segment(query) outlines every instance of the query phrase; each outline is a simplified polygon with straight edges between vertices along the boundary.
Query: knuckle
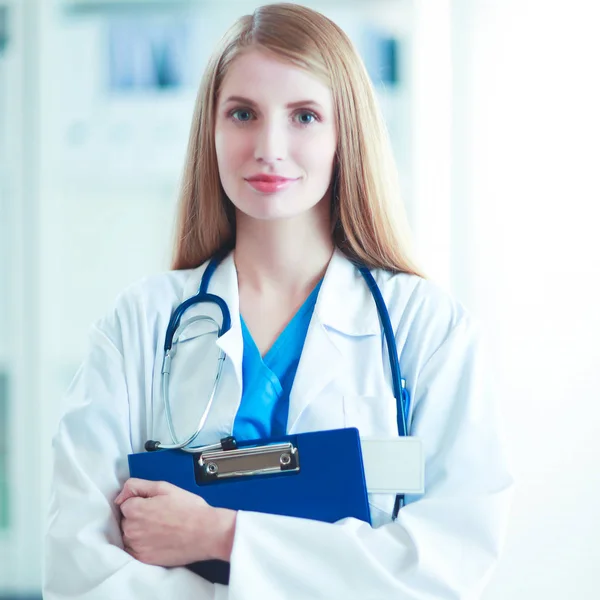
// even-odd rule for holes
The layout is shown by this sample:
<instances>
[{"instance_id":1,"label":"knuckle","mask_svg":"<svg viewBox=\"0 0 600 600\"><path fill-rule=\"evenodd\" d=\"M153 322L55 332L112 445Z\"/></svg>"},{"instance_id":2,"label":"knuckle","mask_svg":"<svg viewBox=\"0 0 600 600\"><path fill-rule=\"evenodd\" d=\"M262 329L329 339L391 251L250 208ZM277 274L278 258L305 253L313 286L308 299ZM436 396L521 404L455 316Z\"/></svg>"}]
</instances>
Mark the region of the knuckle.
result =
<instances>
[{"instance_id":1,"label":"knuckle","mask_svg":"<svg viewBox=\"0 0 600 600\"><path fill-rule=\"evenodd\" d=\"M156 488L159 493L166 493L170 490L171 486L172 485L165 481L158 481L157 484Z\"/></svg>"},{"instance_id":2,"label":"knuckle","mask_svg":"<svg viewBox=\"0 0 600 600\"><path fill-rule=\"evenodd\" d=\"M120 506L122 515L126 518L131 518L132 516L132 511L134 507L131 504L129 500L127 501Z\"/></svg>"},{"instance_id":3,"label":"knuckle","mask_svg":"<svg viewBox=\"0 0 600 600\"><path fill-rule=\"evenodd\" d=\"M121 511L123 515L126 519L137 519L141 518L143 511L143 499L139 498L129 498L121 507Z\"/></svg>"},{"instance_id":4,"label":"knuckle","mask_svg":"<svg viewBox=\"0 0 600 600\"><path fill-rule=\"evenodd\" d=\"M141 562L147 563L148 561L148 555L147 551L143 548L139 547L130 547L130 551L129 553L137 560Z\"/></svg>"},{"instance_id":5,"label":"knuckle","mask_svg":"<svg viewBox=\"0 0 600 600\"><path fill-rule=\"evenodd\" d=\"M130 515L135 518L139 518L142 512L143 500L142 498L135 497L129 499L127 503L128 505Z\"/></svg>"}]
</instances>

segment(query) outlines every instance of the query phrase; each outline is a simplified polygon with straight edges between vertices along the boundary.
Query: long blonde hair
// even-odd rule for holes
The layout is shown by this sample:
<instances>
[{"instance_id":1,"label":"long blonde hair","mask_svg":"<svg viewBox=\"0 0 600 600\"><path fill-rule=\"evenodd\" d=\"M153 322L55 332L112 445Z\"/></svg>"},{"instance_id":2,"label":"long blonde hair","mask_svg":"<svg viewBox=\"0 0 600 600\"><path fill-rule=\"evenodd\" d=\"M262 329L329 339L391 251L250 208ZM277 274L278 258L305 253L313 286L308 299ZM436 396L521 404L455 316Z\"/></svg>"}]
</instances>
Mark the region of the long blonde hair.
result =
<instances>
[{"instance_id":1,"label":"long blonde hair","mask_svg":"<svg viewBox=\"0 0 600 600\"><path fill-rule=\"evenodd\" d=\"M422 275L409 255L409 234L405 212L398 193L397 173L388 137L370 80L363 63L346 34L333 22L318 12L298 5L283 3L261 6L251 15L241 17L227 32L209 60L198 93L189 140L180 196L173 269L196 268L218 251L235 246L235 216L233 208L220 183L215 146L215 106L227 69L239 54L251 47L268 50L325 80L331 88L335 108L338 143L332 186L332 234L335 245L352 260L370 267Z\"/></svg>"}]
</instances>

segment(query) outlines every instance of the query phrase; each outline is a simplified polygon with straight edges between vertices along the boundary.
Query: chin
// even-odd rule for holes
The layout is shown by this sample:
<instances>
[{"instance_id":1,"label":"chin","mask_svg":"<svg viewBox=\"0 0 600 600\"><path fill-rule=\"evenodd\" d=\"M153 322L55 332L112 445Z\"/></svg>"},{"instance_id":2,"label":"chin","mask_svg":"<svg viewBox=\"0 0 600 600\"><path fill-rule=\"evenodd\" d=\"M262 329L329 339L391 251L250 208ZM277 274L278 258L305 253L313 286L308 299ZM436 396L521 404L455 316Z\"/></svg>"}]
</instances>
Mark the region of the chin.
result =
<instances>
[{"instance_id":1,"label":"chin","mask_svg":"<svg viewBox=\"0 0 600 600\"><path fill-rule=\"evenodd\" d=\"M299 206L295 202L296 206L291 206L290 199L286 199L282 197L276 198L274 194L273 196L256 196L252 198L246 198L241 202L235 204L237 211L250 218L262 221L273 221L293 218L309 212L313 206L305 207Z\"/></svg>"},{"instance_id":2,"label":"chin","mask_svg":"<svg viewBox=\"0 0 600 600\"><path fill-rule=\"evenodd\" d=\"M275 211L271 210L259 211L253 210L251 211L242 211L248 218L264 222L272 221L273 222L281 220L293 218L301 215L304 211L297 212L281 211Z\"/></svg>"}]
</instances>

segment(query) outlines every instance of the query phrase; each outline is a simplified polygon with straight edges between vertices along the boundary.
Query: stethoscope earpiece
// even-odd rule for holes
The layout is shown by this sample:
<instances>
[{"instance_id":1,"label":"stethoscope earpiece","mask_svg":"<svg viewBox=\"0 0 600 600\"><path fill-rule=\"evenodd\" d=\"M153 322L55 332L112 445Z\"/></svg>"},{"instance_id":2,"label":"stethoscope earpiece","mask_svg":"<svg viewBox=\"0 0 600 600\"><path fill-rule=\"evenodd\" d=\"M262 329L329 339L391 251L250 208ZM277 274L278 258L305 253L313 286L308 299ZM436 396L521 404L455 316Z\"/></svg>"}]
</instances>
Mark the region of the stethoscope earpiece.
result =
<instances>
[{"instance_id":1,"label":"stethoscope earpiece","mask_svg":"<svg viewBox=\"0 0 600 600\"><path fill-rule=\"evenodd\" d=\"M160 441L149 440L145 443L144 447L147 452L151 452L160 449Z\"/></svg>"}]
</instances>

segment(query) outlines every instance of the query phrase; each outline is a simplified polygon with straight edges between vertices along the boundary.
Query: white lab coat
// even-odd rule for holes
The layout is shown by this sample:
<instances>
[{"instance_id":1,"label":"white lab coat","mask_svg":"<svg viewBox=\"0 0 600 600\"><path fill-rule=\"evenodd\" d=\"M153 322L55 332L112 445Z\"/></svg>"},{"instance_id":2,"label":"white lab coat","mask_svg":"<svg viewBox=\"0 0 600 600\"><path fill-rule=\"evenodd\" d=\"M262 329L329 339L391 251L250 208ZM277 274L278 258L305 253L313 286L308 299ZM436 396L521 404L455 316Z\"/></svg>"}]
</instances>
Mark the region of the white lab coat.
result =
<instances>
[{"instance_id":1,"label":"white lab coat","mask_svg":"<svg viewBox=\"0 0 600 600\"><path fill-rule=\"evenodd\" d=\"M127 289L119 298L113 311L92 328L90 350L70 389L71 409L63 418L54 440L54 477L45 552L44 598L217 600L288 599L426 600L478 598L498 559L513 483L504 458L497 417L482 367L478 338L472 319L459 304L432 283L415 276L373 271L389 310L396 338L402 372L411 395L411 434L423 439L426 463L426 494L409 498L397 521L391 522L394 495L370 495L373 527L350 517L334 524L241 511L238 515L231 564L230 586L213 585L184 568L165 568L139 563L123 550L114 498L128 477L127 454L142 451L146 439L170 441L164 422L160 385L164 337L171 313L180 302L196 293L205 266L196 269L153 276ZM397 436L396 410L387 357L376 306L360 274L342 254L336 251L325 274L290 397L288 433L356 425L363 436ZM216 270L208 290L227 300L233 326L216 342L227 354L221 385L198 443L212 443L231 433L242 390L242 340L236 270L231 254ZM173 373L173 411L179 426L193 430L206 403L215 360L201 361L196 353L192 371Z\"/></svg>"}]
</instances>

